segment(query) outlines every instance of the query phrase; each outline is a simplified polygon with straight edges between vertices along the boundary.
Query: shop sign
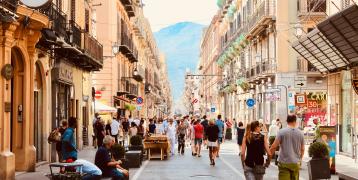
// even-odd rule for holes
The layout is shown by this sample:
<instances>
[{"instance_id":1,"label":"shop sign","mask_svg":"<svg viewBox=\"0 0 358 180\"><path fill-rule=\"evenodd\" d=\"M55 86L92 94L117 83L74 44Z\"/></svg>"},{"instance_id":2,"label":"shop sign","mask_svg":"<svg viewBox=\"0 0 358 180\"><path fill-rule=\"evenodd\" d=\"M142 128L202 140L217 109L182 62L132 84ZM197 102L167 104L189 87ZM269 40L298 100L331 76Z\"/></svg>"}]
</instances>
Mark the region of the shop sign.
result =
<instances>
[{"instance_id":1,"label":"shop sign","mask_svg":"<svg viewBox=\"0 0 358 180\"><path fill-rule=\"evenodd\" d=\"M317 108L318 106L318 105L317 101L313 100L308 100L307 107L310 108Z\"/></svg>"},{"instance_id":2,"label":"shop sign","mask_svg":"<svg viewBox=\"0 0 358 180\"><path fill-rule=\"evenodd\" d=\"M268 89L267 91L266 89L265 96L266 101L281 101L281 93L280 89Z\"/></svg>"},{"instance_id":3,"label":"shop sign","mask_svg":"<svg viewBox=\"0 0 358 180\"><path fill-rule=\"evenodd\" d=\"M336 127L334 126L320 126L319 128L320 134L320 138L322 142L326 143L329 149L330 170L331 174L335 174L336 172L335 162L336 150Z\"/></svg>"},{"instance_id":4,"label":"shop sign","mask_svg":"<svg viewBox=\"0 0 358 180\"><path fill-rule=\"evenodd\" d=\"M302 105L307 104L306 97L306 95L304 94L297 94L299 95L295 95L295 104L298 105Z\"/></svg>"},{"instance_id":5,"label":"shop sign","mask_svg":"<svg viewBox=\"0 0 358 180\"><path fill-rule=\"evenodd\" d=\"M73 73L72 68L71 66L64 63L60 63L59 67L53 70L55 70L55 76L57 79L57 80L65 82L71 84L73 83Z\"/></svg>"},{"instance_id":6,"label":"shop sign","mask_svg":"<svg viewBox=\"0 0 358 180\"><path fill-rule=\"evenodd\" d=\"M357 95L358 93L358 79L352 79L352 85L356 93Z\"/></svg>"},{"instance_id":7,"label":"shop sign","mask_svg":"<svg viewBox=\"0 0 358 180\"><path fill-rule=\"evenodd\" d=\"M1 74L6 80L10 80L13 76L14 75L13 70L13 66L12 68L11 64L5 64L1 70Z\"/></svg>"}]
</instances>

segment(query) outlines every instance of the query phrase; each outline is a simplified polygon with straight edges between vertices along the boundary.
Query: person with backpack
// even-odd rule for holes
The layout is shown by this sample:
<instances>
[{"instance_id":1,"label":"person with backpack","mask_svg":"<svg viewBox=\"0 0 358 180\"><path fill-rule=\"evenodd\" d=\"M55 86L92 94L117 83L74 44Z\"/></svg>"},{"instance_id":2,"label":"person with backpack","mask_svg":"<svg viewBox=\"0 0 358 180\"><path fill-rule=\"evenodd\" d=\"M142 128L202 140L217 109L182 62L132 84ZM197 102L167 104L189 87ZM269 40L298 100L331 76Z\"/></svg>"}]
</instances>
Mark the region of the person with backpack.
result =
<instances>
[{"instance_id":1,"label":"person with backpack","mask_svg":"<svg viewBox=\"0 0 358 180\"><path fill-rule=\"evenodd\" d=\"M269 148L268 141L267 137L261 133L261 129L259 121L253 121L250 128L250 132L246 133L246 134L242 143L241 158L242 164L244 171L244 173L246 180L262 180L265 173L265 169L269 166L271 159L271 152ZM265 150L268 156L266 163L264 161Z\"/></svg>"}]
</instances>

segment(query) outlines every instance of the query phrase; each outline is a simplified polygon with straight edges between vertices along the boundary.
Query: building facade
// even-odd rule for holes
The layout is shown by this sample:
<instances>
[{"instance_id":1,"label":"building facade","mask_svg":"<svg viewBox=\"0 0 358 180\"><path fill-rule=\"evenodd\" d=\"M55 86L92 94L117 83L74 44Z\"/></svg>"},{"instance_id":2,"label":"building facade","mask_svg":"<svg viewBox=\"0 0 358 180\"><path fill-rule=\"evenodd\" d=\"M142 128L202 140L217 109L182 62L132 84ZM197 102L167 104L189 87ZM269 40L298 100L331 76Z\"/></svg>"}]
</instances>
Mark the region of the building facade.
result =
<instances>
[{"instance_id":1,"label":"building facade","mask_svg":"<svg viewBox=\"0 0 358 180\"><path fill-rule=\"evenodd\" d=\"M15 179L15 171L34 171L37 162L46 161L57 161L55 146L47 143L47 138L53 128L58 127L61 120L76 116L78 123L76 134L77 145L79 150L88 142L88 118L91 114L91 107L90 90L91 84L90 73L102 67L102 45L97 42L90 30L91 4L84 1L72 1L47 3L43 6L33 9L21 4L17 1L0 1L1 10L5 15L1 25L3 30L1 34L3 41L3 57L1 63L2 72L1 83L2 92L0 109L2 121L1 125L0 158L2 162L0 169L0 179Z\"/></svg>"},{"instance_id":2,"label":"building facade","mask_svg":"<svg viewBox=\"0 0 358 180\"><path fill-rule=\"evenodd\" d=\"M218 24L216 33L219 39L215 62L222 71L223 79L219 84L218 90L221 113L225 118L234 119L247 123L253 120L263 119L266 124L277 118L284 120L289 112L301 113L302 126L314 117L319 117L322 121L326 121L325 115L327 103L327 99L320 101L309 97L327 96L326 78L321 75L312 65L305 60L300 58L290 46L289 42L297 39L296 34L297 29L311 29L316 21L324 18L325 7L321 7L316 14L307 18L307 14L312 6L309 1L302 2L274 0L240 1L230 0L224 1L218 0L219 11L216 16ZM301 105L296 97L304 96L306 100L316 104L314 106ZM252 107L247 105L248 100L255 103ZM203 42L207 41L208 37L204 36Z\"/></svg>"},{"instance_id":3,"label":"building facade","mask_svg":"<svg viewBox=\"0 0 358 180\"><path fill-rule=\"evenodd\" d=\"M339 0L326 0L326 7L325 11L329 16L316 23L315 27L303 34L298 40L294 41L291 45L301 57L308 61L323 74L328 77L328 92L327 115L327 120L331 126L336 126L337 132L337 152L353 157L357 157L357 141L358 125L356 117L357 113L357 67L355 62L358 57L356 41L351 37L356 37L358 33L355 27L354 21L358 19L358 10L357 1Z\"/></svg>"},{"instance_id":4,"label":"building facade","mask_svg":"<svg viewBox=\"0 0 358 180\"><path fill-rule=\"evenodd\" d=\"M109 32L107 33L98 33L98 40L104 45L104 67L102 71L96 73L92 76L94 88L102 94L97 101L109 106L115 107L120 115L128 117L130 114L135 118L145 118L158 116L163 97L161 95L163 91L159 77L161 70L161 66L159 52L149 22L144 16L142 2L138 0L134 1L123 0L119 1L104 1L94 0L93 3L101 5L95 8L97 14L102 14L97 19L98 23L96 28L98 32ZM143 104L138 104L136 100L140 96L143 100Z\"/></svg>"},{"instance_id":5,"label":"building facade","mask_svg":"<svg viewBox=\"0 0 358 180\"><path fill-rule=\"evenodd\" d=\"M198 65L198 74L202 75L199 79L200 112L204 115L216 116L218 114L222 113L221 97L219 93L218 87L218 83L222 80L223 76L222 71L216 62L216 60L220 51L220 37L218 32L219 30L219 15L215 15L210 24L203 32L202 41L201 39L200 57ZM215 109L215 112L212 112L212 109Z\"/></svg>"}]
</instances>

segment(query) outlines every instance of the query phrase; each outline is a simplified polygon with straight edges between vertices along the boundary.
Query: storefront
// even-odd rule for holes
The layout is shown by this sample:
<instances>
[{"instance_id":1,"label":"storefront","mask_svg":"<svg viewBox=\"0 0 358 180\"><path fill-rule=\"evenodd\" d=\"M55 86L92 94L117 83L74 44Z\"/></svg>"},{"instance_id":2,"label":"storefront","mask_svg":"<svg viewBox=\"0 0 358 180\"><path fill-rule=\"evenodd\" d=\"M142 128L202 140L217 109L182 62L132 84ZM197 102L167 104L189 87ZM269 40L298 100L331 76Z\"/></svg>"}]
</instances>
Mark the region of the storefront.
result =
<instances>
[{"instance_id":1,"label":"storefront","mask_svg":"<svg viewBox=\"0 0 358 180\"><path fill-rule=\"evenodd\" d=\"M327 107L327 122L331 125L336 125L338 132L338 141L339 145L337 150L342 154L350 156L356 156L355 152L353 152L354 145L357 141L358 124L358 97L354 88L357 86L352 86L357 78L357 69L358 49L355 38L351 37L358 37L358 31L354 26L358 19L358 6L354 4L320 22L314 30L303 36L291 45L298 53L312 64L321 72L327 75L328 80Z\"/></svg>"}]
</instances>

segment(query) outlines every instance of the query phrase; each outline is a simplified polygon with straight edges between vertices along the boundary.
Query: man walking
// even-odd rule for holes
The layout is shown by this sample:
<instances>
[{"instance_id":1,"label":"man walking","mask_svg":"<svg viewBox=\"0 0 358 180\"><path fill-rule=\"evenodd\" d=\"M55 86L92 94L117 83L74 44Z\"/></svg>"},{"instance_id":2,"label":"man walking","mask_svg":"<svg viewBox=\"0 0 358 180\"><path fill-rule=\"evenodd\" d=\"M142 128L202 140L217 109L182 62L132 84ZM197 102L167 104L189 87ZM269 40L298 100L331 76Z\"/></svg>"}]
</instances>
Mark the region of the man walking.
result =
<instances>
[{"instance_id":1,"label":"man walking","mask_svg":"<svg viewBox=\"0 0 358 180\"><path fill-rule=\"evenodd\" d=\"M111 136L115 139L115 143L118 143L118 136L120 125L117 118L117 114L115 114L114 113L112 122L110 126L111 126Z\"/></svg>"},{"instance_id":2,"label":"man walking","mask_svg":"<svg viewBox=\"0 0 358 180\"><path fill-rule=\"evenodd\" d=\"M207 116L205 115L204 114L202 122L201 123L201 124L204 128L204 138L203 136L204 145L207 145L207 141L206 130L209 125L209 121L207 120Z\"/></svg>"},{"instance_id":3,"label":"man walking","mask_svg":"<svg viewBox=\"0 0 358 180\"><path fill-rule=\"evenodd\" d=\"M280 146L279 157L278 156L279 165L278 163L279 171L279 180L299 180L299 174L300 164L302 160L304 153L305 148L304 143L304 137L303 132L296 127L297 124L296 119L297 121L296 115L288 115L287 120L287 127L280 130L277 135L275 140L270 149L271 153L273 154L278 146Z\"/></svg>"},{"instance_id":4,"label":"man walking","mask_svg":"<svg viewBox=\"0 0 358 180\"><path fill-rule=\"evenodd\" d=\"M195 136L195 140L194 142L195 146L195 150L197 154L198 157L201 157L201 147L203 139L204 129L205 128L201 125L200 120L199 118L195 123L194 128Z\"/></svg>"},{"instance_id":5,"label":"man walking","mask_svg":"<svg viewBox=\"0 0 358 180\"><path fill-rule=\"evenodd\" d=\"M219 128L218 141L217 157L219 157L220 148L220 144L221 145L223 141L225 124L224 123L221 119L221 115L218 115L216 122L216 124L218 127Z\"/></svg>"}]
</instances>

